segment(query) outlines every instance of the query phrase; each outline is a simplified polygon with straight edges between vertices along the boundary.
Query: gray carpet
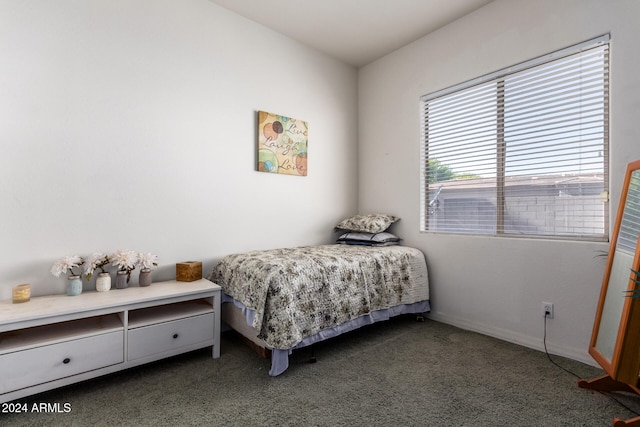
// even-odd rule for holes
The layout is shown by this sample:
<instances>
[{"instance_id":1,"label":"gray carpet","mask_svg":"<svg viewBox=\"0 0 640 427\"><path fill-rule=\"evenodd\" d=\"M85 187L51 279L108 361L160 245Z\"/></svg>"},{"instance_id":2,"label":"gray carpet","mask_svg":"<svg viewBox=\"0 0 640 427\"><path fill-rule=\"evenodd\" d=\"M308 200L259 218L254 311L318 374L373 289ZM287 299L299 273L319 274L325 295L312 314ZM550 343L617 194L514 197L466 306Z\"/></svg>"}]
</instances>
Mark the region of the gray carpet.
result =
<instances>
[{"instance_id":1,"label":"gray carpet","mask_svg":"<svg viewBox=\"0 0 640 427\"><path fill-rule=\"evenodd\" d=\"M68 403L72 407L69 413L0 414L0 426L245 426L392 426L610 426L615 417L630 418L636 415L606 395L577 387L576 377L551 363L544 353L432 321L417 322L411 317L402 317L362 329L314 346L318 362L309 365L307 348L293 353L289 370L276 379L268 376L269 363L242 344L233 332L222 334L222 357L214 361L209 350L202 350L20 400L27 403ZM553 355L553 360L579 377L589 379L601 375L601 370ZM640 411L640 397L616 392L615 397L633 410Z\"/></svg>"}]
</instances>

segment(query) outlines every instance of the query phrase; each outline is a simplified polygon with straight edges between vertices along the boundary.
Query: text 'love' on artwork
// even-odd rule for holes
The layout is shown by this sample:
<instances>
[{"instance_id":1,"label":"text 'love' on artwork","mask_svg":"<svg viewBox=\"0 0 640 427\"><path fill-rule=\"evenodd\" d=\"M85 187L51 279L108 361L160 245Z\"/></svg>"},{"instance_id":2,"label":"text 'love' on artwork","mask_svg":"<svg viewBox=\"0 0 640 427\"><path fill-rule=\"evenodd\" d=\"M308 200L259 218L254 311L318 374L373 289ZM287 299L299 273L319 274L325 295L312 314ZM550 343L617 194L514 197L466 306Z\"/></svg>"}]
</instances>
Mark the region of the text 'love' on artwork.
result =
<instances>
[{"instance_id":1,"label":"text 'love' on artwork","mask_svg":"<svg viewBox=\"0 0 640 427\"><path fill-rule=\"evenodd\" d=\"M308 126L307 122L263 111L258 111L258 137L257 170L263 172L304 176L307 176L308 136Z\"/></svg>"}]
</instances>

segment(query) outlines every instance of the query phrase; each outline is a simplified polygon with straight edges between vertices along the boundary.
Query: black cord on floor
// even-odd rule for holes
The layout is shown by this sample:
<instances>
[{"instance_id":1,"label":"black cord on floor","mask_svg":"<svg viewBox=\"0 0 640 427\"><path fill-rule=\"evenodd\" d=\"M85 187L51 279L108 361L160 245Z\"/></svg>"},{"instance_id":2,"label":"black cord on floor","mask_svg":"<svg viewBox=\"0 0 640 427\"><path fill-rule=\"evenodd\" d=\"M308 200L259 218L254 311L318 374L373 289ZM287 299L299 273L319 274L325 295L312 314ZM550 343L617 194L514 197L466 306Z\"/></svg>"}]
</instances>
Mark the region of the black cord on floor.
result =
<instances>
[{"instance_id":1,"label":"black cord on floor","mask_svg":"<svg viewBox=\"0 0 640 427\"><path fill-rule=\"evenodd\" d=\"M546 341L547 331L547 320L548 316L545 315L544 320L544 328L543 343L546 355L550 362L557 367L579 379L583 379L580 376L555 362L551 357L547 349ZM616 402L618 404L630 412L637 416L640 416L640 414L626 405L620 401L615 397L609 393L597 390L594 390Z\"/></svg>"},{"instance_id":2,"label":"black cord on floor","mask_svg":"<svg viewBox=\"0 0 640 427\"><path fill-rule=\"evenodd\" d=\"M557 367L574 376L579 379L581 379L581 377L575 373L563 367L557 363L553 360L552 359L548 351L546 343L547 329L547 320L548 316L544 315L544 330L543 343L545 351L545 353L550 362Z\"/></svg>"}]
</instances>

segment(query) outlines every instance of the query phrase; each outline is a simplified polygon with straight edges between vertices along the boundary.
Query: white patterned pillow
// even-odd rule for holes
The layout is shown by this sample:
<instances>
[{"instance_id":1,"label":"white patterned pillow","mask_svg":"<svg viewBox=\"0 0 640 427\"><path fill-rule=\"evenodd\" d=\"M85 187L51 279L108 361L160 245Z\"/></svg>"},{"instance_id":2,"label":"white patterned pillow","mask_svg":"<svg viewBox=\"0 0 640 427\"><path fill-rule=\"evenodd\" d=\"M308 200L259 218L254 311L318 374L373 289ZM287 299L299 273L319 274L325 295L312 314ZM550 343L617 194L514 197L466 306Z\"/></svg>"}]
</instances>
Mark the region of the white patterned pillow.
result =
<instances>
[{"instance_id":1,"label":"white patterned pillow","mask_svg":"<svg viewBox=\"0 0 640 427\"><path fill-rule=\"evenodd\" d=\"M342 230L358 232L379 233L386 231L391 225L401 218L386 214L364 214L362 215L357 215L343 220L334 228L337 230Z\"/></svg>"}]
</instances>

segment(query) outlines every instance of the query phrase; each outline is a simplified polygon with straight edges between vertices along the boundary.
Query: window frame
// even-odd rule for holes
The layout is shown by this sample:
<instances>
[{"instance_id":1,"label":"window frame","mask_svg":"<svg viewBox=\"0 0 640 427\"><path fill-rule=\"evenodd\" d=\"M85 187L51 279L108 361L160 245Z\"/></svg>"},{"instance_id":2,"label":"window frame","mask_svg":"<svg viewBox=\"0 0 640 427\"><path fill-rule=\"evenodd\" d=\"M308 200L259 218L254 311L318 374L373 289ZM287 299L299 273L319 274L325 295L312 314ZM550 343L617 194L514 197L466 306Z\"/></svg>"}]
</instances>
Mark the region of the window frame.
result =
<instances>
[{"instance_id":1,"label":"window frame","mask_svg":"<svg viewBox=\"0 0 640 427\"><path fill-rule=\"evenodd\" d=\"M420 97L421 131L421 139L420 169L421 175L420 232L487 236L494 237L517 237L572 240L609 241L609 101L610 97L609 78L610 34L606 34L583 42L491 73ZM495 232L485 233L469 231L459 231L434 230L429 228L430 214L435 208L440 190L429 183L429 136L430 131L428 127L429 103L437 99L487 84L496 82L495 94L497 98L503 97L502 101L498 100L496 105L504 105L504 79L522 71L571 56L604 45L604 74L603 85L606 97L603 102L602 124L603 128L602 146L603 154L603 191L601 195L603 206L603 233L565 234L535 233L515 234L511 232L505 232L505 214L507 207L505 200L505 169L506 147L504 127L505 113L496 108L495 118L496 124L496 134L495 138L496 158L495 196L496 200L495 213Z\"/></svg>"}]
</instances>

